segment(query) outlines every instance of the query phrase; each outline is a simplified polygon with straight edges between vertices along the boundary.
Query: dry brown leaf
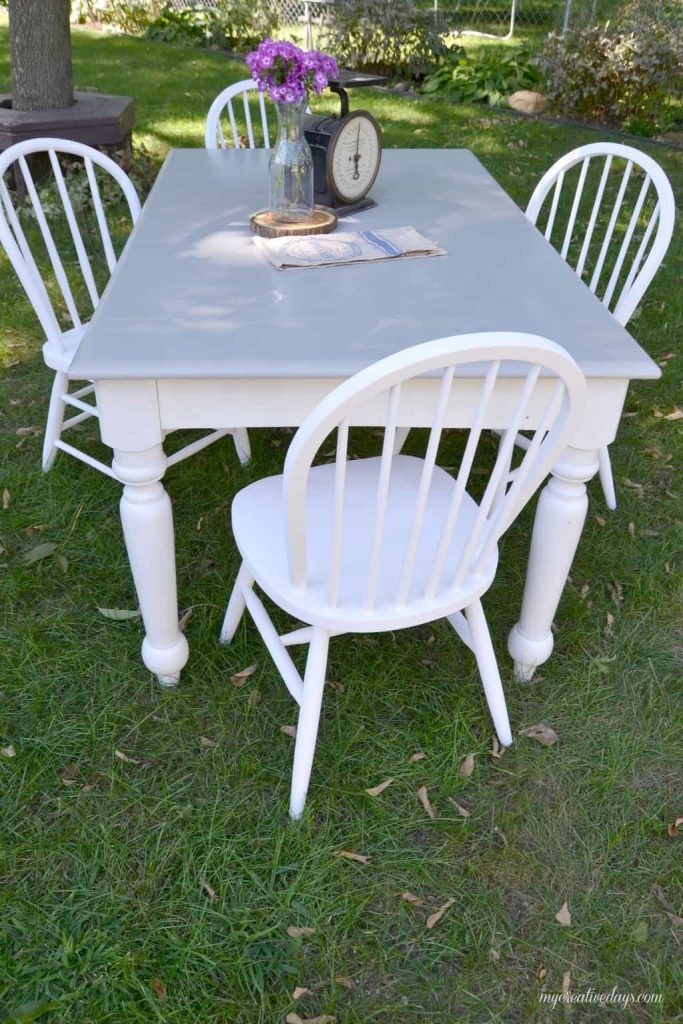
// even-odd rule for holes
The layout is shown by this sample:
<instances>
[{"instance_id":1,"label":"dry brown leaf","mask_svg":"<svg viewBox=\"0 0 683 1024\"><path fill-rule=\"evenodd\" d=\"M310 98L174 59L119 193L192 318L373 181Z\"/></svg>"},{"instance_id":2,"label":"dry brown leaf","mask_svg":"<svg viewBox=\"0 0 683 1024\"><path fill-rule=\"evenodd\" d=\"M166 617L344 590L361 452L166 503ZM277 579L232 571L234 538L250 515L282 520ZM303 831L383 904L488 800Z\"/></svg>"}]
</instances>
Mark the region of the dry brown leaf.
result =
<instances>
[{"instance_id":1,"label":"dry brown leaf","mask_svg":"<svg viewBox=\"0 0 683 1024\"><path fill-rule=\"evenodd\" d=\"M595 520L596 522L599 526L603 527L606 525L606 521L603 517L595 515Z\"/></svg>"},{"instance_id":2,"label":"dry brown leaf","mask_svg":"<svg viewBox=\"0 0 683 1024\"><path fill-rule=\"evenodd\" d=\"M199 736L199 742L201 747L207 749L211 749L219 747L219 743L208 738L204 736Z\"/></svg>"},{"instance_id":3,"label":"dry brown leaf","mask_svg":"<svg viewBox=\"0 0 683 1024\"><path fill-rule=\"evenodd\" d=\"M494 733L492 740L492 748L490 752L491 756L495 759L499 759L502 758L507 748L501 745L496 735Z\"/></svg>"},{"instance_id":4,"label":"dry brown leaf","mask_svg":"<svg viewBox=\"0 0 683 1024\"><path fill-rule=\"evenodd\" d=\"M7 758L12 758L16 757L16 751L13 745L9 745L4 747L0 747L0 755Z\"/></svg>"},{"instance_id":5,"label":"dry brown leaf","mask_svg":"<svg viewBox=\"0 0 683 1024\"><path fill-rule=\"evenodd\" d=\"M166 1002L167 998L166 986L160 981L156 979L152 979L150 983L152 989L160 1002Z\"/></svg>"},{"instance_id":6,"label":"dry brown leaf","mask_svg":"<svg viewBox=\"0 0 683 1024\"><path fill-rule=\"evenodd\" d=\"M620 605L623 601L623 588L620 582L615 580L608 584L608 592L611 598L616 605Z\"/></svg>"},{"instance_id":7,"label":"dry brown leaf","mask_svg":"<svg viewBox=\"0 0 683 1024\"><path fill-rule=\"evenodd\" d=\"M306 996L313 996L314 994L311 990L305 987L296 987L292 993L291 999L297 1000Z\"/></svg>"},{"instance_id":8,"label":"dry brown leaf","mask_svg":"<svg viewBox=\"0 0 683 1024\"><path fill-rule=\"evenodd\" d=\"M461 817L465 818L469 817L471 812L464 807L458 803L451 797L447 797L447 798L457 810Z\"/></svg>"},{"instance_id":9,"label":"dry brown leaf","mask_svg":"<svg viewBox=\"0 0 683 1024\"><path fill-rule=\"evenodd\" d=\"M230 677L233 685L238 688L242 686L251 675L253 675L257 668L257 663L249 666L243 670L234 674Z\"/></svg>"},{"instance_id":10,"label":"dry brown leaf","mask_svg":"<svg viewBox=\"0 0 683 1024\"><path fill-rule=\"evenodd\" d=\"M565 900L560 909L555 916L555 920L564 927L570 927L572 922L571 914L568 905L568 901Z\"/></svg>"},{"instance_id":11,"label":"dry brown leaf","mask_svg":"<svg viewBox=\"0 0 683 1024\"><path fill-rule=\"evenodd\" d=\"M683 825L683 817L677 817L674 822L667 825L667 832L669 836L673 838L677 836L680 830L680 826Z\"/></svg>"},{"instance_id":12,"label":"dry brown leaf","mask_svg":"<svg viewBox=\"0 0 683 1024\"><path fill-rule=\"evenodd\" d=\"M327 685L333 687L337 692L341 693L345 693L345 686L341 682L333 681L327 681Z\"/></svg>"},{"instance_id":13,"label":"dry brown leaf","mask_svg":"<svg viewBox=\"0 0 683 1024\"><path fill-rule=\"evenodd\" d=\"M412 905L417 906L423 905L424 901L420 898L413 894L408 891L404 892L395 894L401 899L407 902Z\"/></svg>"},{"instance_id":14,"label":"dry brown leaf","mask_svg":"<svg viewBox=\"0 0 683 1024\"><path fill-rule=\"evenodd\" d=\"M395 778L390 778L371 788L366 789L365 791L368 795L372 797L376 797L380 795L383 791L393 784Z\"/></svg>"},{"instance_id":15,"label":"dry brown leaf","mask_svg":"<svg viewBox=\"0 0 683 1024\"><path fill-rule=\"evenodd\" d=\"M191 617L193 613L193 605L184 610L179 619L178 626L180 632L184 632Z\"/></svg>"},{"instance_id":16,"label":"dry brown leaf","mask_svg":"<svg viewBox=\"0 0 683 1024\"><path fill-rule=\"evenodd\" d=\"M647 529L639 531L639 536L642 538L655 538L660 536L659 532Z\"/></svg>"},{"instance_id":17,"label":"dry brown leaf","mask_svg":"<svg viewBox=\"0 0 683 1024\"><path fill-rule=\"evenodd\" d=\"M613 637L613 632L612 627L614 623L614 616L608 612L607 615L605 628L603 629L603 633L604 637L609 639Z\"/></svg>"},{"instance_id":18,"label":"dry brown leaf","mask_svg":"<svg viewBox=\"0 0 683 1024\"><path fill-rule=\"evenodd\" d=\"M336 852L335 856L352 861L364 864L368 864L371 860L370 856L358 854L352 851L342 850Z\"/></svg>"},{"instance_id":19,"label":"dry brown leaf","mask_svg":"<svg viewBox=\"0 0 683 1024\"><path fill-rule=\"evenodd\" d=\"M355 982L350 978L342 976L335 976L335 982L341 986L347 988L351 990L355 990L356 986Z\"/></svg>"},{"instance_id":20,"label":"dry brown leaf","mask_svg":"<svg viewBox=\"0 0 683 1024\"><path fill-rule=\"evenodd\" d=\"M79 768L78 764L72 763L65 768L60 774L59 778L62 783L67 786L73 785L75 783Z\"/></svg>"},{"instance_id":21,"label":"dry brown leaf","mask_svg":"<svg viewBox=\"0 0 683 1024\"><path fill-rule=\"evenodd\" d=\"M428 798L427 787L423 786L417 790L417 796L419 800L429 817L433 819L436 818L436 813L430 803Z\"/></svg>"},{"instance_id":22,"label":"dry brown leaf","mask_svg":"<svg viewBox=\"0 0 683 1024\"><path fill-rule=\"evenodd\" d=\"M543 745L550 746L557 742L559 738L553 729L543 724L526 727L518 730L518 734L524 736L535 739Z\"/></svg>"},{"instance_id":23,"label":"dry brown leaf","mask_svg":"<svg viewBox=\"0 0 683 1024\"><path fill-rule=\"evenodd\" d=\"M285 1019L286 1024L336 1024L336 1017L329 1015L323 1015L312 1018L302 1018L296 1013L290 1012Z\"/></svg>"},{"instance_id":24,"label":"dry brown leaf","mask_svg":"<svg viewBox=\"0 0 683 1024\"><path fill-rule=\"evenodd\" d=\"M218 900L218 894L212 887L206 879L200 876L199 883L200 881L200 886L207 896L212 903Z\"/></svg>"},{"instance_id":25,"label":"dry brown leaf","mask_svg":"<svg viewBox=\"0 0 683 1024\"><path fill-rule=\"evenodd\" d=\"M6 487L3 489L2 500L2 506L3 510L8 509L10 504L11 498L10 492Z\"/></svg>"},{"instance_id":26,"label":"dry brown leaf","mask_svg":"<svg viewBox=\"0 0 683 1024\"><path fill-rule=\"evenodd\" d=\"M547 975L547 969L545 968L541 968L537 973L537 980L542 981Z\"/></svg>"},{"instance_id":27,"label":"dry brown leaf","mask_svg":"<svg viewBox=\"0 0 683 1024\"><path fill-rule=\"evenodd\" d=\"M471 776L473 773L475 765L475 753L470 753L464 759L459 768L459 772L460 776L467 778Z\"/></svg>"},{"instance_id":28,"label":"dry brown leaf","mask_svg":"<svg viewBox=\"0 0 683 1024\"><path fill-rule=\"evenodd\" d=\"M115 757L123 762L135 765L138 765L142 762L138 759L131 758L121 751L115 748L114 755Z\"/></svg>"},{"instance_id":29,"label":"dry brown leaf","mask_svg":"<svg viewBox=\"0 0 683 1024\"><path fill-rule=\"evenodd\" d=\"M419 751L412 754L409 759L409 763L414 763L426 759L427 757L426 753Z\"/></svg>"},{"instance_id":30,"label":"dry brown leaf","mask_svg":"<svg viewBox=\"0 0 683 1024\"><path fill-rule=\"evenodd\" d=\"M431 929L436 925L451 906L455 903L454 899L450 898L434 913L427 919L426 926L427 929Z\"/></svg>"},{"instance_id":31,"label":"dry brown leaf","mask_svg":"<svg viewBox=\"0 0 683 1024\"><path fill-rule=\"evenodd\" d=\"M571 975L569 970L563 973L561 989L563 995L566 996L570 992L571 982Z\"/></svg>"},{"instance_id":32,"label":"dry brown leaf","mask_svg":"<svg viewBox=\"0 0 683 1024\"><path fill-rule=\"evenodd\" d=\"M92 792L97 785L101 781L103 777L101 773L96 771L91 773L86 784L81 787L80 792L86 794Z\"/></svg>"},{"instance_id":33,"label":"dry brown leaf","mask_svg":"<svg viewBox=\"0 0 683 1024\"><path fill-rule=\"evenodd\" d=\"M310 936L316 933L316 928L312 927L307 927L289 926L287 929L287 934L293 939Z\"/></svg>"},{"instance_id":34,"label":"dry brown leaf","mask_svg":"<svg viewBox=\"0 0 683 1024\"><path fill-rule=\"evenodd\" d=\"M675 407L671 413L664 415L663 419L670 421L675 421L679 420L683 418L683 411L679 407Z\"/></svg>"},{"instance_id":35,"label":"dry brown leaf","mask_svg":"<svg viewBox=\"0 0 683 1024\"><path fill-rule=\"evenodd\" d=\"M296 738L297 731L296 726L288 725L280 725L280 731L287 736L293 739Z\"/></svg>"},{"instance_id":36,"label":"dry brown leaf","mask_svg":"<svg viewBox=\"0 0 683 1024\"><path fill-rule=\"evenodd\" d=\"M494 962L499 962L501 957L500 953L496 948L491 948L490 952L491 958Z\"/></svg>"}]
</instances>

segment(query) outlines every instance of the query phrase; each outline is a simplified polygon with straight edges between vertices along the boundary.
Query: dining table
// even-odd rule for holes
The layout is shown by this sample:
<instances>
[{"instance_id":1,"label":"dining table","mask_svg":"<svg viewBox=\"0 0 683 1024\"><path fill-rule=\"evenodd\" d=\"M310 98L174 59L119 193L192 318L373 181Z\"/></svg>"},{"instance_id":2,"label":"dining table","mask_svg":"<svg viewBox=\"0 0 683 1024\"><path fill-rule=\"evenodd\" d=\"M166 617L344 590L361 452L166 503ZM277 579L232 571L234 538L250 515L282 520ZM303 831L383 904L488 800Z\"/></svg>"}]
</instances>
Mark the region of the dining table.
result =
<instances>
[{"instance_id":1,"label":"dining table","mask_svg":"<svg viewBox=\"0 0 683 1024\"><path fill-rule=\"evenodd\" d=\"M339 221L343 231L412 227L447 251L445 255L419 259L388 259L369 264L278 271L263 255L250 232L250 216L267 205L268 150L175 149L169 153L71 364L71 378L94 381L102 441L113 450L112 466L123 487L120 508L124 538L144 625L142 660L163 685L175 686L189 657L188 640L180 628L172 504L163 484L167 461L164 445L167 432L185 428L209 429L297 427L331 389L372 362L420 342L473 332L512 331L541 335L565 347L586 376L589 398L569 446L554 466L537 502L518 622L513 625L507 641L517 677L528 680L553 651L553 622L588 512L587 482L597 473L599 449L615 439L630 380L657 380L661 369L582 282L471 151L452 149L386 149L371 195L377 205ZM413 380L400 405L403 428L430 426L437 378ZM455 428L468 426L482 373L475 366L454 381L444 425ZM504 431L519 367L503 364L484 427ZM362 423L380 424L381 410L368 407ZM535 405L523 425L537 427Z\"/></svg>"}]
</instances>

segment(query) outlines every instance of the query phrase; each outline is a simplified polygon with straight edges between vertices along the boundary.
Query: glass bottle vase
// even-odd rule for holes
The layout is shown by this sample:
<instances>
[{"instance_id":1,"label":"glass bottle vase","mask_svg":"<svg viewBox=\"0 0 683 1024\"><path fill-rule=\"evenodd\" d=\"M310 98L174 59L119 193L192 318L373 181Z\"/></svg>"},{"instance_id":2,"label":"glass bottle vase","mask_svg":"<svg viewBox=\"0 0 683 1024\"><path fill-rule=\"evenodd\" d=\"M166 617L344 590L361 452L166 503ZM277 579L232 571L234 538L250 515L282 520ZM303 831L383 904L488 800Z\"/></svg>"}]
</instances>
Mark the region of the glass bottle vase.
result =
<instances>
[{"instance_id":1,"label":"glass bottle vase","mask_svg":"<svg viewBox=\"0 0 683 1024\"><path fill-rule=\"evenodd\" d=\"M303 132L303 117L307 107L307 98L305 97L298 103L276 102L278 122L277 138L271 153L269 165L269 208L275 222L283 224L306 220L311 214L314 203L314 183L312 154Z\"/></svg>"}]
</instances>

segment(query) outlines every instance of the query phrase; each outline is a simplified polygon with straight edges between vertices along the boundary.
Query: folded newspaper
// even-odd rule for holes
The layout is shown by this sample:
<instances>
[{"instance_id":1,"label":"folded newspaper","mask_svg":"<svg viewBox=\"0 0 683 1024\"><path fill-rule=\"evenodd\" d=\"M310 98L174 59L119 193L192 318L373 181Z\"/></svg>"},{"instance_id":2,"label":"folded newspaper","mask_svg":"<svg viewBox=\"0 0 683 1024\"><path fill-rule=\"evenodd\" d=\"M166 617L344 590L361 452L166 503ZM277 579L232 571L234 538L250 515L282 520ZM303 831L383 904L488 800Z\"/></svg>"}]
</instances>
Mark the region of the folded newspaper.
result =
<instances>
[{"instance_id":1,"label":"folded newspaper","mask_svg":"<svg viewBox=\"0 0 683 1024\"><path fill-rule=\"evenodd\" d=\"M424 257L445 255L446 251L411 227L399 227L380 231L344 232L306 236L286 236L274 239L255 238L255 242L277 269L284 270L371 262L390 259Z\"/></svg>"}]
</instances>

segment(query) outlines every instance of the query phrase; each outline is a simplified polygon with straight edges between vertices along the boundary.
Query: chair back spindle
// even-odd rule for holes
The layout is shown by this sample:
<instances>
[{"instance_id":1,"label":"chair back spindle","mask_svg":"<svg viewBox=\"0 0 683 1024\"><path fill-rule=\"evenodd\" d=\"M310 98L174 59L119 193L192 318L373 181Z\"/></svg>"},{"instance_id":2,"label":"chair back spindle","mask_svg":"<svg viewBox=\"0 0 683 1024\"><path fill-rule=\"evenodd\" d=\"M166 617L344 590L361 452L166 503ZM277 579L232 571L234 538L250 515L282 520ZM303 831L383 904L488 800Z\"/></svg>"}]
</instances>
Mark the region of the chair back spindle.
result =
<instances>
[{"instance_id":1,"label":"chair back spindle","mask_svg":"<svg viewBox=\"0 0 683 1024\"><path fill-rule=\"evenodd\" d=\"M254 99L258 108L262 140L262 148L270 149L270 134L264 97L253 80L247 79L233 84L222 90L212 103L207 116L205 127L205 149L225 149L230 147L220 119L227 113L232 144L235 149L243 148L242 140L246 137L250 149L261 148L255 134L252 107ZM242 118L246 131L246 136L240 132L235 111L235 102L241 95L243 110Z\"/></svg>"}]
</instances>

